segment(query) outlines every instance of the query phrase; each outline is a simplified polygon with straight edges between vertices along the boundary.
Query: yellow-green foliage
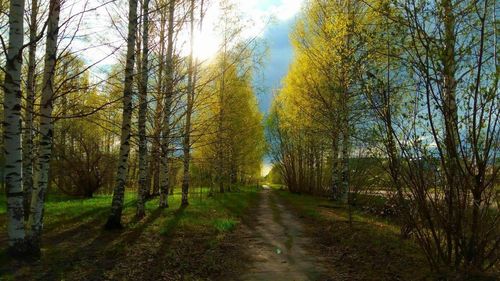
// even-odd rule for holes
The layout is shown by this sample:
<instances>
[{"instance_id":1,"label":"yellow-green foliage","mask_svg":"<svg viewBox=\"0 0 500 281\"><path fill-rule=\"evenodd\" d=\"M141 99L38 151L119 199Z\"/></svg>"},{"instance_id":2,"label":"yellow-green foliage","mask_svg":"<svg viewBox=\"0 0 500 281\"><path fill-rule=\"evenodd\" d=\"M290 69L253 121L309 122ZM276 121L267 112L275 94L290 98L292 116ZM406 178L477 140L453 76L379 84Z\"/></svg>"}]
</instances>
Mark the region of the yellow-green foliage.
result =
<instances>
[{"instance_id":1,"label":"yellow-green foliage","mask_svg":"<svg viewBox=\"0 0 500 281\"><path fill-rule=\"evenodd\" d=\"M226 62L221 56L207 71L217 77L209 85L202 94L204 104L196 118L195 126L198 126L201 136L194 152L195 157L198 168L214 175L218 165L222 165L227 180L231 169L236 169L240 179L256 178L260 175L262 158L264 153L265 145L263 131L263 117L258 108L258 103L252 85L251 66L245 65L244 61L230 64Z\"/></svg>"}]
</instances>

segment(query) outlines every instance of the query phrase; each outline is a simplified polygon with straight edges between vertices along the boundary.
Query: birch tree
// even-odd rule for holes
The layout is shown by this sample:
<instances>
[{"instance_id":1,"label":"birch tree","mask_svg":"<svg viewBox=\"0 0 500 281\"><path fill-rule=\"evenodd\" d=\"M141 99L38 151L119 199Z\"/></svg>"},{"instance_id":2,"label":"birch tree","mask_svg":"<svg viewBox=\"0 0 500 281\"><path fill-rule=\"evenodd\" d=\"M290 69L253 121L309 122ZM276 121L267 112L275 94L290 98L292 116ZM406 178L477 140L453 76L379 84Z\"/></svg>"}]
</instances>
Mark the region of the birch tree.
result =
<instances>
[{"instance_id":1,"label":"birch tree","mask_svg":"<svg viewBox=\"0 0 500 281\"><path fill-rule=\"evenodd\" d=\"M157 59L156 81L154 97L156 106L153 117L152 134L152 146L150 156L149 173L148 186L152 185L151 196L155 196L159 194L160 186L160 161L157 159L161 159L161 141L163 118L164 94L164 79L165 57L165 39L167 31L168 9L166 9L166 4L162 1L157 3L159 14L158 50L154 55Z\"/></svg>"},{"instance_id":2,"label":"birch tree","mask_svg":"<svg viewBox=\"0 0 500 281\"><path fill-rule=\"evenodd\" d=\"M25 0L11 0L9 12L9 43L7 51L4 87L5 91L4 104L4 144L5 166L5 183L7 195L7 228L9 249L9 253L14 256L23 256L27 250L25 238L24 220L22 166L21 135L21 81L22 51L24 35L24 24L23 19Z\"/></svg>"},{"instance_id":3,"label":"birch tree","mask_svg":"<svg viewBox=\"0 0 500 281\"><path fill-rule=\"evenodd\" d=\"M128 168L128 162L130 150L131 126L133 85L135 57L136 57L135 48L137 28L137 0L129 0L128 26L127 45L123 98L123 115L121 127L121 133L119 157L116 178L115 187L113 193L113 197L111 211L105 226L106 229L116 229L122 227L121 220L124 202L124 197Z\"/></svg>"},{"instance_id":4,"label":"birch tree","mask_svg":"<svg viewBox=\"0 0 500 281\"><path fill-rule=\"evenodd\" d=\"M432 269L437 272L458 279L468 279L476 272L483 272L494 267L498 260L499 214L494 210L497 203L495 183L499 172L497 153L499 138L498 130L499 110L498 86L499 70L498 64L496 2L486 0L469 2L443 0L396 3L402 17L387 17L406 28L407 40L404 45L404 52L398 57L405 66L405 74L410 81L408 93L412 98L407 103L409 108L400 121L391 125L399 131L397 143L402 155L399 169L407 191L406 195L413 210L406 215L413 223L415 236L420 243ZM407 85L393 81L391 87Z\"/></svg>"},{"instance_id":5,"label":"birch tree","mask_svg":"<svg viewBox=\"0 0 500 281\"><path fill-rule=\"evenodd\" d=\"M168 158L169 154L170 137L170 126L172 110L172 103L174 91L174 64L173 60L174 42L174 20L176 4L176 0L170 0L168 6L168 24L167 39L166 62L166 92L164 98L164 115L162 131L161 149L160 182L160 193L159 208L168 208L168 196L170 185Z\"/></svg>"},{"instance_id":6,"label":"birch tree","mask_svg":"<svg viewBox=\"0 0 500 281\"><path fill-rule=\"evenodd\" d=\"M31 227L30 234L30 245L35 253L39 253L42 233L45 196L49 185L49 175L50 161L52 152L53 130L54 127L52 115L54 99L54 84L59 26L59 20L61 8L61 0L51 0L49 6L49 11L44 64L43 85L40 109L40 129L39 154L36 165L37 173L37 177L34 183L31 201L31 209L29 223Z\"/></svg>"},{"instance_id":7,"label":"birch tree","mask_svg":"<svg viewBox=\"0 0 500 281\"><path fill-rule=\"evenodd\" d=\"M190 149L191 119L192 114L196 75L195 70L195 64L193 56L194 46L194 33L195 27L194 21L195 21L194 17L195 1L191 0L190 7L190 52L188 60L188 84L186 96L186 112L184 132L183 149L183 170L182 193L182 200L181 205L186 206L189 204L188 199L190 174L189 170L190 164Z\"/></svg>"},{"instance_id":8,"label":"birch tree","mask_svg":"<svg viewBox=\"0 0 500 281\"><path fill-rule=\"evenodd\" d=\"M141 78L139 96L139 119L138 123L139 129L138 131L139 135L139 178L138 197L136 217L141 218L144 216L145 212L144 208L147 189L147 178L148 174L147 171L148 167L147 162L147 153L148 155L147 144L146 127L148 103L148 74L149 70L148 66L149 46L149 0L144 0L143 5L143 23L142 38L143 50L142 48Z\"/></svg>"},{"instance_id":9,"label":"birch tree","mask_svg":"<svg viewBox=\"0 0 500 281\"><path fill-rule=\"evenodd\" d=\"M23 184L25 196L25 210L29 210L31 199L31 192L33 184L33 173L34 151L33 143L34 131L34 113L36 82L35 76L36 72L37 33L38 25L38 13L39 9L38 0L31 0L31 10L29 28L29 44L27 68L26 90L25 113L24 117L23 138ZM29 212L25 212L25 218L28 218Z\"/></svg>"}]
</instances>

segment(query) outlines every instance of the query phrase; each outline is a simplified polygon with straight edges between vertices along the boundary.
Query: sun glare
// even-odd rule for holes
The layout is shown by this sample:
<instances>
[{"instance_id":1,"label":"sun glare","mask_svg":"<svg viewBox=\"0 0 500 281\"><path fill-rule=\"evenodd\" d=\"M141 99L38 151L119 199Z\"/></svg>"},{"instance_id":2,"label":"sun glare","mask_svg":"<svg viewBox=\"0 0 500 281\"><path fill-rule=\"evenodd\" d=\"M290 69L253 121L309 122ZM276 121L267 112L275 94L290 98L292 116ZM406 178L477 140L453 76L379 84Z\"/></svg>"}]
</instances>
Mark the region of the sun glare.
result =
<instances>
[{"instance_id":1,"label":"sun glare","mask_svg":"<svg viewBox=\"0 0 500 281\"><path fill-rule=\"evenodd\" d=\"M262 165L261 176L265 177L266 176L270 173L272 169L272 165L268 163L266 163Z\"/></svg>"},{"instance_id":2,"label":"sun glare","mask_svg":"<svg viewBox=\"0 0 500 281\"><path fill-rule=\"evenodd\" d=\"M220 43L217 35L212 32L204 32L197 34L195 41L194 47L193 54L197 59L204 61L208 60L212 58L217 54L219 47Z\"/></svg>"}]
</instances>

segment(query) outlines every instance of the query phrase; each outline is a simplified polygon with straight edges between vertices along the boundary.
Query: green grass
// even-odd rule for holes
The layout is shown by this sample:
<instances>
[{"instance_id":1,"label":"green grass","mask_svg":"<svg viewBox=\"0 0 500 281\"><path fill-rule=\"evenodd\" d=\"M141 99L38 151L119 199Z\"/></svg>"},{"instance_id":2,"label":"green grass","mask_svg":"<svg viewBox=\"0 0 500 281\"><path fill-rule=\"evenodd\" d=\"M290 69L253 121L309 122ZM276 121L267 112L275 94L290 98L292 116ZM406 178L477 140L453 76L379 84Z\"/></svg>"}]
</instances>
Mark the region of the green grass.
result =
<instances>
[{"instance_id":1,"label":"green grass","mask_svg":"<svg viewBox=\"0 0 500 281\"><path fill-rule=\"evenodd\" d=\"M318 243L323 246L321 251L328 249L333 254L332 259L341 261L334 265L339 271L352 272L354 280L387 280L393 278L401 280L421 280L430 277L430 270L426 263L425 257L415 241L400 239L399 234L399 227L389 220L368 214L360 209L353 208L353 224L349 227L348 218L348 211L342 204L320 197L305 195L298 195L283 191L277 192L285 201L292 208L310 224L311 235L317 237Z\"/></svg>"},{"instance_id":2,"label":"green grass","mask_svg":"<svg viewBox=\"0 0 500 281\"><path fill-rule=\"evenodd\" d=\"M282 184L266 183L263 184L266 185L270 187L271 189L278 190L282 190L286 189L286 186Z\"/></svg>"},{"instance_id":3,"label":"green grass","mask_svg":"<svg viewBox=\"0 0 500 281\"><path fill-rule=\"evenodd\" d=\"M5 192L2 192L0 196L0 215L5 214L6 212L6 199Z\"/></svg>"},{"instance_id":4,"label":"green grass","mask_svg":"<svg viewBox=\"0 0 500 281\"><path fill-rule=\"evenodd\" d=\"M222 194L217 193L212 197L201 200L198 198L191 200L189 207L184 209L178 209L174 208L166 210L166 217L165 221L161 222L160 231L163 235L169 235L174 229L177 231L194 232L203 230L207 231L220 231L225 228L225 230L232 230L239 222L241 217L251 203L257 196L257 191L254 189L246 189L242 192L229 192ZM170 198L169 203L172 206L180 206L180 196L175 196ZM147 208L152 210L156 208L158 201L156 200L148 202Z\"/></svg>"},{"instance_id":5,"label":"green grass","mask_svg":"<svg viewBox=\"0 0 500 281\"><path fill-rule=\"evenodd\" d=\"M166 272L170 275L218 276L227 272L227 268L238 268L232 262L236 262L235 253L225 255L226 250L222 246L228 234L237 228L250 207L258 199L257 188L241 188L237 192L217 193L212 197L207 197L208 190L204 190L203 196L197 193L200 189L193 189L189 206L181 208L181 196L179 192L169 197L169 209L158 209L158 198L146 203L146 217L138 222L135 218L136 191L126 192L122 221L125 229L117 232L104 231L103 227L110 210L112 195L100 195L90 199L78 199L52 194L47 197L44 225L43 257L38 267L22 266L14 266L5 253L6 245L0 245L0 280L9 276L16 280L61 280L77 274L88 279L101 279L109 274L111 279L128 280L133 276L137 278L158 279ZM124 271L123 263L130 264L124 268L133 271L140 271L148 268L135 265L146 260L156 263L153 272L137 273ZM1 231L5 234L5 215L0 213ZM152 274L153 277L144 277L143 274ZM2 195L0 202L6 202ZM88 265L98 263L99 267Z\"/></svg>"},{"instance_id":6,"label":"green grass","mask_svg":"<svg viewBox=\"0 0 500 281\"><path fill-rule=\"evenodd\" d=\"M46 204L45 202L44 229L49 230L58 227L65 227L65 224L71 224L75 222L79 223L88 221L104 215L109 211L112 199L112 195L99 195L89 199L74 198L63 195L53 194L48 194ZM136 199L135 193L131 192L127 192L125 196L125 202L124 202L126 209L135 205ZM5 231L6 227L5 222L6 205L2 205L0 213L0 221L3 225L0 225L0 231ZM5 196L1 196L0 202L5 202Z\"/></svg>"},{"instance_id":7,"label":"green grass","mask_svg":"<svg viewBox=\"0 0 500 281\"><path fill-rule=\"evenodd\" d=\"M235 229L236 226L239 222L232 219L215 219L213 222L215 228L220 232L229 232Z\"/></svg>"}]
</instances>

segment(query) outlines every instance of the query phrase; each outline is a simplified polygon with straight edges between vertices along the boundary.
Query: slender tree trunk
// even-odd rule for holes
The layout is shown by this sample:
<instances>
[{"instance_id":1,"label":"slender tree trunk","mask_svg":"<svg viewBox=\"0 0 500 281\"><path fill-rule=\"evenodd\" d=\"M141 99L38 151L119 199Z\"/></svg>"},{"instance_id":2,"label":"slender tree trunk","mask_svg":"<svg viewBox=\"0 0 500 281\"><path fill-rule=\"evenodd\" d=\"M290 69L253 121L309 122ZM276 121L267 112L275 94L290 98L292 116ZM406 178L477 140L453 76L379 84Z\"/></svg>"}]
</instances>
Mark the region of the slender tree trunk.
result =
<instances>
[{"instance_id":1,"label":"slender tree trunk","mask_svg":"<svg viewBox=\"0 0 500 281\"><path fill-rule=\"evenodd\" d=\"M58 153L59 159L65 159L66 155L66 146L67 130L68 126L67 123L63 122L59 129L60 134L58 142L56 142L58 145ZM67 182L65 179L64 174L60 171L55 171L56 177L53 181L57 180L57 185L61 190L66 190ZM61 96L61 104L60 102L61 112L62 116L66 116L68 107L68 98L66 93ZM68 68L68 63L63 63L62 68L62 72L65 79L67 78ZM60 90L64 93L68 92L72 90L70 85L64 85Z\"/></svg>"},{"instance_id":2,"label":"slender tree trunk","mask_svg":"<svg viewBox=\"0 0 500 281\"><path fill-rule=\"evenodd\" d=\"M174 27L174 17L176 1L174 0L170 0L169 5L169 13L168 26L167 43L166 66L167 77L166 82L166 91L164 109L164 119L161 149L160 184L160 203L159 201L160 208L168 208L168 197L170 181L170 168L168 164L170 137L170 125L171 105L173 97L174 85L173 45Z\"/></svg>"},{"instance_id":3,"label":"slender tree trunk","mask_svg":"<svg viewBox=\"0 0 500 281\"><path fill-rule=\"evenodd\" d=\"M140 218L144 217L145 211L145 199L147 188L147 147L146 126L148 103L147 99L148 81L148 56L149 46L148 42L149 38L149 21L148 17L149 13L149 0L144 0L143 5L143 27L142 42L143 46L142 57L142 64L139 103L140 101L139 114L139 157L139 167L138 196L136 217Z\"/></svg>"},{"instance_id":4,"label":"slender tree trunk","mask_svg":"<svg viewBox=\"0 0 500 281\"><path fill-rule=\"evenodd\" d=\"M338 197L340 193L339 174L338 167L339 167L338 163L339 147L338 134L333 134L332 139L332 155L331 166L332 164L331 171L331 198L334 200L338 199Z\"/></svg>"},{"instance_id":5,"label":"slender tree trunk","mask_svg":"<svg viewBox=\"0 0 500 281\"><path fill-rule=\"evenodd\" d=\"M224 175L224 141L224 114L225 88L225 78L226 68L227 40L225 33L224 41L224 45L222 57L222 70L220 90L219 97L219 106L220 106L218 119L217 140L217 151L218 157L217 170L219 185L219 189L220 193L224 193L225 190L224 185L225 176Z\"/></svg>"},{"instance_id":6,"label":"slender tree trunk","mask_svg":"<svg viewBox=\"0 0 500 281\"><path fill-rule=\"evenodd\" d=\"M385 144L389 162L389 170L396 193L397 198L400 223L400 234L402 238L408 238L412 230L411 215L408 204L407 204L404 193L403 184L401 177L400 163L398 153L396 147L395 133L393 128L392 113L392 107L391 68L391 39L389 36L389 23L387 23L387 28L386 32L387 36L387 62L386 85L386 89L381 89L383 95L384 106L381 118L384 121L386 137Z\"/></svg>"},{"instance_id":7,"label":"slender tree trunk","mask_svg":"<svg viewBox=\"0 0 500 281\"><path fill-rule=\"evenodd\" d=\"M11 0L9 14L9 45L7 51L7 57L5 70L4 95L4 144L5 166L5 182L7 197L7 227L9 251L12 256L23 256L27 250L25 238L24 222L22 164L21 137L21 83L22 49L24 34L23 25L24 27L23 17L25 0Z\"/></svg>"},{"instance_id":8,"label":"slender tree trunk","mask_svg":"<svg viewBox=\"0 0 500 281\"><path fill-rule=\"evenodd\" d=\"M40 132L39 157L36 165L37 169L37 178L33 187L31 203L31 214L30 218L31 232L29 237L32 249L35 253L39 253L40 247L43 224L44 205L45 195L48 190L50 161L52 152L53 134L53 120L52 116L54 97L54 84L57 48L57 41L59 29L59 19L61 7L60 0L50 0L45 55L43 82L43 86L40 110Z\"/></svg>"},{"instance_id":9,"label":"slender tree trunk","mask_svg":"<svg viewBox=\"0 0 500 281\"><path fill-rule=\"evenodd\" d=\"M194 67L193 53L194 45L194 13L195 5L194 0L191 0L190 19L191 19L190 26L191 37L190 46L189 66L188 77L188 81L186 117L184 132L183 151L183 172L182 195L182 205L185 206L189 205L188 201L190 174L189 168L190 166L190 145L191 117L193 105L194 93L194 82L195 78Z\"/></svg>"},{"instance_id":10,"label":"slender tree trunk","mask_svg":"<svg viewBox=\"0 0 500 281\"><path fill-rule=\"evenodd\" d=\"M350 204L351 206L350 197L350 173L349 162L350 158L349 153L349 124L350 123L346 122L342 125L346 127L343 128L342 141L342 193L341 202L348 205L349 215L349 222L353 221L352 220L351 215L351 211ZM343 114L347 115L346 113Z\"/></svg>"},{"instance_id":11,"label":"slender tree trunk","mask_svg":"<svg viewBox=\"0 0 500 281\"><path fill-rule=\"evenodd\" d=\"M163 92L163 81L165 50L165 36L167 20L167 17L163 11L160 16L160 28L159 39L160 43L159 50L157 81L156 92L156 105L154 119L154 138L152 148L151 171L153 184L152 190L152 194L157 195L159 194L160 186L160 173L161 151L160 153L162 139L161 137L162 133L163 115L164 100L165 96Z\"/></svg>"},{"instance_id":12,"label":"slender tree trunk","mask_svg":"<svg viewBox=\"0 0 500 281\"><path fill-rule=\"evenodd\" d=\"M128 162L130 150L131 127L132 107L132 99L133 81L135 58L135 46L137 23L137 0L129 0L129 16L127 44L127 57L125 71L125 76L123 98L123 113L121 131L121 137L119 157L117 172L112 204L111 211L106 224L106 229L122 228L121 219L124 201L124 197L128 166Z\"/></svg>"},{"instance_id":13,"label":"slender tree trunk","mask_svg":"<svg viewBox=\"0 0 500 281\"><path fill-rule=\"evenodd\" d=\"M350 121L349 123L350 111L349 105L350 97L350 90L349 76L354 75L351 69L344 69L342 80L343 95L341 103L342 109L341 108L342 124L342 196L341 201L345 204L347 204L349 217L349 224L352 225L352 215L350 195L350 169L349 165L350 159ZM352 52L351 39L354 26L354 17L350 1L348 1L346 5L346 9L348 20L347 32L345 36L346 44L345 65L350 65L352 62L354 54Z\"/></svg>"},{"instance_id":14,"label":"slender tree trunk","mask_svg":"<svg viewBox=\"0 0 500 281\"><path fill-rule=\"evenodd\" d=\"M25 220L28 220L30 204L31 200L31 193L33 185L33 163L34 155L33 142L34 130L33 126L34 122L34 111L36 79L35 80L36 68L36 56L37 44L36 40L37 34L38 2L37 0L32 0L29 31L29 38L30 42L28 54L28 66L26 92L26 106L24 119L23 146L23 176L24 198Z\"/></svg>"}]
</instances>

